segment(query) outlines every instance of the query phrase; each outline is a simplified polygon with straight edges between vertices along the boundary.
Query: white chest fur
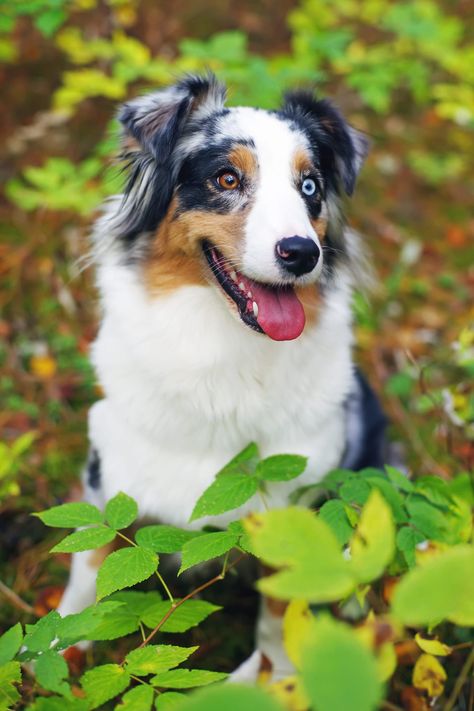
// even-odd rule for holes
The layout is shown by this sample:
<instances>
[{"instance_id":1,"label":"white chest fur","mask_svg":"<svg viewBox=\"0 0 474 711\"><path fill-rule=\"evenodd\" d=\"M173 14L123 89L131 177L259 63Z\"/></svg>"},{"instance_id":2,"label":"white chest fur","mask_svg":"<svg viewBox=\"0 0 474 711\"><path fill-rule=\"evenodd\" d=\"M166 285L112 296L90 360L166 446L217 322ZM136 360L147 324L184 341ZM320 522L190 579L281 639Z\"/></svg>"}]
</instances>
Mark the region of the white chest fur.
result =
<instances>
[{"instance_id":1,"label":"white chest fur","mask_svg":"<svg viewBox=\"0 0 474 711\"><path fill-rule=\"evenodd\" d=\"M301 337L294 341L279 343L255 333L230 316L227 306L213 288L187 286L160 298L150 299L131 268L112 265L102 267L98 277L104 304L104 320L92 354L106 397L92 408L90 415L90 438L101 454L102 486L106 499L122 489L137 500L142 515L185 527L197 498L212 481L216 472L252 440L258 443L262 456L283 452L304 454L310 458L306 473L294 482L274 484L268 495L271 506L284 506L290 490L320 478L339 463L344 447L343 402L349 390L352 376L351 358L350 291L343 281L327 296L317 325L307 326ZM216 517L212 522L220 526L237 515ZM258 498L241 511L260 508Z\"/></svg>"}]
</instances>

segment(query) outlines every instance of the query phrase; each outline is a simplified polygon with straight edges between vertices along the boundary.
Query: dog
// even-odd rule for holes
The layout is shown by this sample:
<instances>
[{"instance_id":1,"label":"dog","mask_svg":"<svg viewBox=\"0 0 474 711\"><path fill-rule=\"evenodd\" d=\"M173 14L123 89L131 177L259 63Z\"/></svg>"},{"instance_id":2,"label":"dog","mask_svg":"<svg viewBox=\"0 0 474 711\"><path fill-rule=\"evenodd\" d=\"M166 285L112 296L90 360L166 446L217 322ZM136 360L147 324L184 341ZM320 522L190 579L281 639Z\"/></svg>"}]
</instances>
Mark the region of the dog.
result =
<instances>
[{"instance_id":1,"label":"dog","mask_svg":"<svg viewBox=\"0 0 474 711\"><path fill-rule=\"evenodd\" d=\"M316 482L338 465L355 469L382 464L384 419L376 398L352 363L352 293L368 272L359 236L345 226L342 207L343 194L351 195L369 146L366 137L347 123L333 104L302 91L287 94L279 111L225 107L226 89L214 76L188 76L172 86L130 101L119 112L123 131L123 153L129 177L123 194L109 200L94 229L93 250L103 315L91 355L105 396L91 408L89 422L91 452L85 474L86 500L100 506L121 490L136 499L141 517L186 528L195 503L218 471L251 441L257 442L263 457L278 453L302 454L309 459L306 470L297 480L268 486L267 505L284 507L293 489ZM236 678L255 678L264 655L270 659L276 677L287 674L287 663L281 650L281 622L263 602L254 656L236 673ZM74 554L70 579L59 609L62 615L77 612L95 601L95 574L89 552ZM223 528L229 521L262 507L256 497L236 511L198 521Z\"/></svg>"}]
</instances>

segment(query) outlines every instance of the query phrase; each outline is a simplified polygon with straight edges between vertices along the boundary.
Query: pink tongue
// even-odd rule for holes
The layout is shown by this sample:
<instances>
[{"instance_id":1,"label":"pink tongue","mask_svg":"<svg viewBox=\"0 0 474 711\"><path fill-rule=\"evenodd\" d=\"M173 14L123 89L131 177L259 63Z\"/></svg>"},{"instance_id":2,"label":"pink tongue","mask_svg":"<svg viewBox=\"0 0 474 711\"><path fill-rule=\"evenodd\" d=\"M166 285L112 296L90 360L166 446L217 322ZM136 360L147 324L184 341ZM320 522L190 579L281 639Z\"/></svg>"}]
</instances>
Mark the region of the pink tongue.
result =
<instances>
[{"instance_id":1,"label":"pink tongue","mask_svg":"<svg viewBox=\"0 0 474 711\"><path fill-rule=\"evenodd\" d=\"M264 332L272 339L278 341L291 340L297 338L303 331L305 324L305 315L303 307L292 288L286 289L275 289L269 288L252 281L251 288L253 299L257 304L258 308L257 322Z\"/></svg>"}]
</instances>

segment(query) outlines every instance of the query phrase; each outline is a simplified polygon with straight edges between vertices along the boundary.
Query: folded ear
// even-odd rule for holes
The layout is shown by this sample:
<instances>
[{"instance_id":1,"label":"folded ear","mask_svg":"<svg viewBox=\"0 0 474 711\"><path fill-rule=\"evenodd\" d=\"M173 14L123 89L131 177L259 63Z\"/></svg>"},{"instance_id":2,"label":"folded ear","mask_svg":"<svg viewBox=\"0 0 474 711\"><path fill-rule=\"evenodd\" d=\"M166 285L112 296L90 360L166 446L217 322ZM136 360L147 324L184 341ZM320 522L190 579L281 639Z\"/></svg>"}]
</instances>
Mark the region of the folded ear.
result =
<instances>
[{"instance_id":1,"label":"folded ear","mask_svg":"<svg viewBox=\"0 0 474 711\"><path fill-rule=\"evenodd\" d=\"M140 150L150 155L159 163L164 163L169 159L186 124L192 118L203 117L224 107L226 92L224 85L218 82L213 74L204 77L192 76L186 77L178 83L166 89L142 96L127 103L121 109L118 117L124 129L124 144L125 154Z\"/></svg>"},{"instance_id":2,"label":"folded ear","mask_svg":"<svg viewBox=\"0 0 474 711\"><path fill-rule=\"evenodd\" d=\"M282 110L283 114L302 124L309 133L321 163L321 167L328 185L338 192L341 182L347 195L352 195L355 187L357 176L369 150L369 141L363 134L348 124L338 110L327 100L316 100L310 92L294 92L287 95Z\"/></svg>"}]
</instances>

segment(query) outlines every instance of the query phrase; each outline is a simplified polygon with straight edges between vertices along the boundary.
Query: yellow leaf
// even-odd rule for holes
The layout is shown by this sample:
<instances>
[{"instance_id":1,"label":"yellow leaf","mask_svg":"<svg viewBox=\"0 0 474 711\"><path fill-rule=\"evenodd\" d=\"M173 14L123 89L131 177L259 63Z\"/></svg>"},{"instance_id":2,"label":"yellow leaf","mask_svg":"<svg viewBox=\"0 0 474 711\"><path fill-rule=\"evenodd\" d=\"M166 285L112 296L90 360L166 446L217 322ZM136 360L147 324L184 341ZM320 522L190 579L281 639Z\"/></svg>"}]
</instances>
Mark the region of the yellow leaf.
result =
<instances>
[{"instance_id":1,"label":"yellow leaf","mask_svg":"<svg viewBox=\"0 0 474 711\"><path fill-rule=\"evenodd\" d=\"M452 650L449 646L435 639L427 639L423 637L418 633L415 636L415 640L422 651L432 655L441 656L446 656L450 654Z\"/></svg>"},{"instance_id":2,"label":"yellow leaf","mask_svg":"<svg viewBox=\"0 0 474 711\"><path fill-rule=\"evenodd\" d=\"M310 708L310 703L302 687L301 682L297 677L291 676L274 683L267 687L272 696L282 703L288 711L306 711Z\"/></svg>"},{"instance_id":3,"label":"yellow leaf","mask_svg":"<svg viewBox=\"0 0 474 711\"><path fill-rule=\"evenodd\" d=\"M380 646L376 657L378 673L380 681L385 682L392 676L397 666L397 657L393 643L386 643Z\"/></svg>"},{"instance_id":4,"label":"yellow leaf","mask_svg":"<svg viewBox=\"0 0 474 711\"><path fill-rule=\"evenodd\" d=\"M370 582L380 576L393 557L395 546L395 529L391 509L377 489L373 489L362 511L358 526L350 543L352 571L360 582Z\"/></svg>"},{"instance_id":5,"label":"yellow leaf","mask_svg":"<svg viewBox=\"0 0 474 711\"><path fill-rule=\"evenodd\" d=\"M55 375L57 367L56 362L50 355L34 355L30 361L30 369L32 373L43 380L47 380L51 378Z\"/></svg>"},{"instance_id":6,"label":"yellow leaf","mask_svg":"<svg viewBox=\"0 0 474 711\"><path fill-rule=\"evenodd\" d=\"M444 683L447 677L445 670L437 659L430 654L423 654L418 658L413 671L413 686L419 690L426 691L430 698L438 697L443 693L444 687Z\"/></svg>"},{"instance_id":7,"label":"yellow leaf","mask_svg":"<svg viewBox=\"0 0 474 711\"><path fill-rule=\"evenodd\" d=\"M314 619L309 608L308 602L301 600L293 600L289 604L285 612L283 623L283 635L284 645L289 658L296 668L300 668L305 647L312 638L313 624Z\"/></svg>"}]
</instances>

